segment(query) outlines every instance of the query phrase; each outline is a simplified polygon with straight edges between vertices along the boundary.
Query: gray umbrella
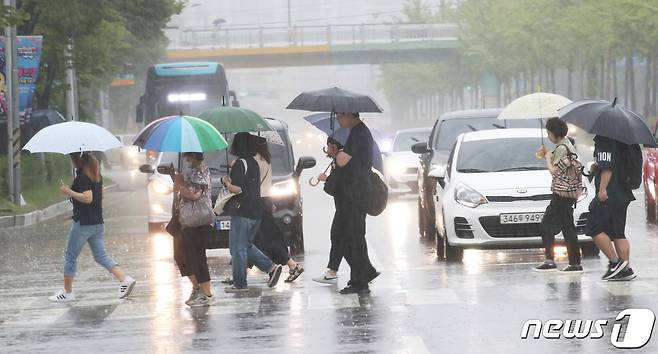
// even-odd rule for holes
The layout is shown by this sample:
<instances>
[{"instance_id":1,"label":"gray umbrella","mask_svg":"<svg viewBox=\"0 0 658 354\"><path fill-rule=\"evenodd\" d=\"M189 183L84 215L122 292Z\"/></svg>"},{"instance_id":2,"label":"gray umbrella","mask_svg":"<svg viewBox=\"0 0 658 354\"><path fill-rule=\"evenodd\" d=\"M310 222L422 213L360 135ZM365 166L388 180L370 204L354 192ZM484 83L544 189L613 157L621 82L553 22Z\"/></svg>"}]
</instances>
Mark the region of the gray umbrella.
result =
<instances>
[{"instance_id":1,"label":"gray umbrella","mask_svg":"<svg viewBox=\"0 0 658 354\"><path fill-rule=\"evenodd\" d=\"M299 95L288 105L287 109L292 109L322 112L349 112L353 113L374 112L380 113L384 110L369 96L352 92L336 87L328 89L304 92Z\"/></svg>"},{"instance_id":2,"label":"gray umbrella","mask_svg":"<svg viewBox=\"0 0 658 354\"><path fill-rule=\"evenodd\" d=\"M612 102L591 100L578 101L559 109L560 118L566 122L571 123L585 130L589 133L599 135L627 144L642 144L652 146L656 146L656 140L643 118L634 112L620 105L616 105L617 99Z\"/></svg>"}]
</instances>

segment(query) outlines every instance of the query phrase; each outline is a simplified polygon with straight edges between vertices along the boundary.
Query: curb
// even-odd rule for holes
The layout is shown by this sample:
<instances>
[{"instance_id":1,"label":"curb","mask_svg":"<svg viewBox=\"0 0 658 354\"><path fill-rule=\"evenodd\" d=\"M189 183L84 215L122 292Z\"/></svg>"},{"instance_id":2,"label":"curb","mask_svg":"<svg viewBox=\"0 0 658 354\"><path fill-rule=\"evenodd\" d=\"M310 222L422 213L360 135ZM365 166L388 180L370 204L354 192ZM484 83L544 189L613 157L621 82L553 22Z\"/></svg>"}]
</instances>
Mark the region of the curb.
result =
<instances>
[{"instance_id":1,"label":"curb","mask_svg":"<svg viewBox=\"0 0 658 354\"><path fill-rule=\"evenodd\" d=\"M64 214L71 211L71 203L67 200L65 200L46 207L40 210L33 211L29 213L0 217L0 228L19 227L24 227L33 225L37 223L45 221ZM104 191L108 191L116 189L118 187L117 183L104 187Z\"/></svg>"}]
</instances>

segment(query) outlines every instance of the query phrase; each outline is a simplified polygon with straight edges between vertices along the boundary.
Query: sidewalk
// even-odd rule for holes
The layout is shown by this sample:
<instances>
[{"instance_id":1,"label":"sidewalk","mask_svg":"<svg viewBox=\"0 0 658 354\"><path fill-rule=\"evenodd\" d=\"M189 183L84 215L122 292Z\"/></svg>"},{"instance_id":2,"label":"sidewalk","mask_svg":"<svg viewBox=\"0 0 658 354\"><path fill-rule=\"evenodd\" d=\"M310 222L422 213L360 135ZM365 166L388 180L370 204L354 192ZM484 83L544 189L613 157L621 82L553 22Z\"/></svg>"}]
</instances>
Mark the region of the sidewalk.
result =
<instances>
[{"instance_id":1,"label":"sidewalk","mask_svg":"<svg viewBox=\"0 0 658 354\"><path fill-rule=\"evenodd\" d=\"M13 227L21 227L30 226L40 222L45 221L72 211L71 203L68 199L63 201L59 202L42 209L27 213L0 217L0 228ZM104 191L112 190L118 186L116 183L114 183L104 188Z\"/></svg>"}]
</instances>

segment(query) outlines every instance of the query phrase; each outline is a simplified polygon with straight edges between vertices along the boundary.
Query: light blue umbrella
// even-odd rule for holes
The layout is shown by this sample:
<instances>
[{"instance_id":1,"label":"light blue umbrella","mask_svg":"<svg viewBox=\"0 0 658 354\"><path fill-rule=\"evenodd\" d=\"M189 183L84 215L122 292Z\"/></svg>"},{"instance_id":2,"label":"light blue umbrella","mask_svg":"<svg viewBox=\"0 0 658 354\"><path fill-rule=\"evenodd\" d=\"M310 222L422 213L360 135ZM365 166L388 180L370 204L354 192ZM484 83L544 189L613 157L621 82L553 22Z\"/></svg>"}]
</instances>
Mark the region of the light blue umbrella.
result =
<instances>
[{"instance_id":1,"label":"light blue umbrella","mask_svg":"<svg viewBox=\"0 0 658 354\"><path fill-rule=\"evenodd\" d=\"M334 128L339 126L337 120L331 113L317 113L304 117L304 119L339 143L345 145L349 136L350 129L344 128ZM372 158L373 162L373 167L383 174L384 172L382 154L377 142L373 140L373 154ZM334 120L332 128L331 118Z\"/></svg>"}]
</instances>

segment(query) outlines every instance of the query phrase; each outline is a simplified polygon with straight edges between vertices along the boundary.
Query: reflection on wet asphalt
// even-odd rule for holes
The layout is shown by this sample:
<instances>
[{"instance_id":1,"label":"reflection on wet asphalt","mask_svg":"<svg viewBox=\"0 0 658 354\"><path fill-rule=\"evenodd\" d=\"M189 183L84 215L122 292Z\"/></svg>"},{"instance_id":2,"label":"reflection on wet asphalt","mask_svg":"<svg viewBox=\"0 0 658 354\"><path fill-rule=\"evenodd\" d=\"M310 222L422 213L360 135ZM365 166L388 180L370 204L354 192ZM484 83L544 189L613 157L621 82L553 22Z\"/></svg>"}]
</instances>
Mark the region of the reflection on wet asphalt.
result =
<instances>
[{"instance_id":1,"label":"reflection on wet asphalt","mask_svg":"<svg viewBox=\"0 0 658 354\"><path fill-rule=\"evenodd\" d=\"M530 272L530 267L541 259L541 250L466 251L463 264L446 264L435 259L433 243L418 239L416 201L413 197L392 199L384 215L368 219L368 241L373 262L383 275L374 282L371 296L341 295L337 293L349 276L349 267L343 262L338 286L321 286L310 281L326 267L329 244L328 231L333 210L331 201L320 189L303 185L305 204L306 254L300 258L307 270L295 284L280 283L274 290L266 287L266 276L253 271L249 273L251 292L239 295L225 294L219 281L231 272L227 250L210 251L210 266L218 303L211 307L191 309L183 304L191 289L187 280L180 278L172 258L171 239L167 234L147 235L146 204L142 174L108 172L120 187L105 196L107 251L139 282L130 300L116 300L117 283L93 261L88 248L80 256L75 287L79 300L71 304L49 304L47 297L60 288L63 252L70 221L65 217L22 230L0 230L0 352L145 352L166 353L195 352L348 353L473 353L552 352L557 353L616 352L610 343L610 324L601 340L520 340L521 327L527 319L608 319L611 325L618 313L627 308L658 308L658 276L655 272L658 247L656 230L644 224L642 202L634 202L630 210L628 234L632 241L633 266L640 276L631 283L603 283L599 278L607 261L603 258L585 259L583 276L545 275ZM658 346L654 340L638 352L657 352ZM558 263L566 264L566 256L561 253Z\"/></svg>"}]
</instances>

